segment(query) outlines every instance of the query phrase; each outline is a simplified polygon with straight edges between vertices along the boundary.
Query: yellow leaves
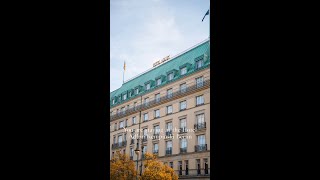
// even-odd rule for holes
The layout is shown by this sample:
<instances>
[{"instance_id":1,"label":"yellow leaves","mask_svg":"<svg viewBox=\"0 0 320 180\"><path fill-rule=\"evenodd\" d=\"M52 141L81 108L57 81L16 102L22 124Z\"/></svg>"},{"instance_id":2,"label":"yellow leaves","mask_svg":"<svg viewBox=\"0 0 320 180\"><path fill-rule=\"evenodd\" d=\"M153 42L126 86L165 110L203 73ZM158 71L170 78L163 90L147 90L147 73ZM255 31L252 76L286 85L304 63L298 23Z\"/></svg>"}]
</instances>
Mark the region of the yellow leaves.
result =
<instances>
[{"instance_id":1,"label":"yellow leaves","mask_svg":"<svg viewBox=\"0 0 320 180\"><path fill-rule=\"evenodd\" d=\"M134 162L126 155L119 152L116 152L116 154L114 158L109 162L111 162L110 171L110 179L113 180L135 180L137 175L136 172Z\"/></svg>"},{"instance_id":2,"label":"yellow leaves","mask_svg":"<svg viewBox=\"0 0 320 180\"><path fill-rule=\"evenodd\" d=\"M164 165L162 162L158 161L156 155L155 155L147 153L145 154L145 158L143 162L145 167L141 178L143 180L178 180L178 176L174 171L173 169L168 166Z\"/></svg>"}]
</instances>

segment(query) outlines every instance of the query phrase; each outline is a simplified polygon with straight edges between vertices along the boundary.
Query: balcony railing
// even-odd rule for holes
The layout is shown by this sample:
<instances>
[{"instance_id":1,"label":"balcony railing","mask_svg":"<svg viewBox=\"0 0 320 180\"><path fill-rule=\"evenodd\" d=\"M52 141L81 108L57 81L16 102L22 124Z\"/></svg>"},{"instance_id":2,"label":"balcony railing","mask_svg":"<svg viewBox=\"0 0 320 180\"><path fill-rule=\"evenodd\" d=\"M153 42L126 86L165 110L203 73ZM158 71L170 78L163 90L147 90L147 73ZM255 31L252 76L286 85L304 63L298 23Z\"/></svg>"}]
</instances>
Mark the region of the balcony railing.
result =
<instances>
[{"instance_id":1,"label":"balcony railing","mask_svg":"<svg viewBox=\"0 0 320 180\"><path fill-rule=\"evenodd\" d=\"M207 144L203 144L201 145L195 145L195 152L197 152L206 151L207 149Z\"/></svg>"},{"instance_id":2,"label":"balcony railing","mask_svg":"<svg viewBox=\"0 0 320 180\"><path fill-rule=\"evenodd\" d=\"M159 139L159 133L154 133L153 136L153 140Z\"/></svg>"},{"instance_id":3,"label":"balcony railing","mask_svg":"<svg viewBox=\"0 0 320 180\"><path fill-rule=\"evenodd\" d=\"M124 147L127 145L127 141L123 141L121 142L112 144L112 149L114 149Z\"/></svg>"},{"instance_id":4,"label":"balcony railing","mask_svg":"<svg viewBox=\"0 0 320 180\"><path fill-rule=\"evenodd\" d=\"M154 154L158 154L158 150L154 150L153 153Z\"/></svg>"},{"instance_id":5,"label":"balcony railing","mask_svg":"<svg viewBox=\"0 0 320 180\"><path fill-rule=\"evenodd\" d=\"M186 127L182 127L184 128L180 128L179 133L183 133L187 132L186 129Z\"/></svg>"},{"instance_id":6,"label":"balcony railing","mask_svg":"<svg viewBox=\"0 0 320 180\"><path fill-rule=\"evenodd\" d=\"M165 103L172 100L185 96L206 88L209 87L210 87L210 79L208 79L199 84L195 84L191 86L186 88L185 92L182 93L179 89L171 94L169 98L167 95L160 97L160 101L159 99L154 99L148 102L146 106L146 104L142 104L135 107L131 107L131 108L125 110L124 113L115 114L110 116L111 121L130 115L139 111L142 111L153 107L160 104L161 103Z\"/></svg>"},{"instance_id":7,"label":"balcony railing","mask_svg":"<svg viewBox=\"0 0 320 180\"><path fill-rule=\"evenodd\" d=\"M143 136L142 141L145 142L147 141L147 136Z\"/></svg>"},{"instance_id":8,"label":"balcony railing","mask_svg":"<svg viewBox=\"0 0 320 180\"><path fill-rule=\"evenodd\" d=\"M183 147L185 148L180 148L180 153L186 153L187 151L187 147Z\"/></svg>"},{"instance_id":9,"label":"balcony railing","mask_svg":"<svg viewBox=\"0 0 320 180\"><path fill-rule=\"evenodd\" d=\"M166 151L166 155L171 155L172 153L172 148L167 148Z\"/></svg>"},{"instance_id":10,"label":"balcony railing","mask_svg":"<svg viewBox=\"0 0 320 180\"><path fill-rule=\"evenodd\" d=\"M172 136L172 131L166 131L166 136Z\"/></svg>"},{"instance_id":11,"label":"balcony railing","mask_svg":"<svg viewBox=\"0 0 320 180\"><path fill-rule=\"evenodd\" d=\"M206 128L206 122L202 122L204 123L198 123L194 125L194 129L197 130L201 130Z\"/></svg>"}]
</instances>

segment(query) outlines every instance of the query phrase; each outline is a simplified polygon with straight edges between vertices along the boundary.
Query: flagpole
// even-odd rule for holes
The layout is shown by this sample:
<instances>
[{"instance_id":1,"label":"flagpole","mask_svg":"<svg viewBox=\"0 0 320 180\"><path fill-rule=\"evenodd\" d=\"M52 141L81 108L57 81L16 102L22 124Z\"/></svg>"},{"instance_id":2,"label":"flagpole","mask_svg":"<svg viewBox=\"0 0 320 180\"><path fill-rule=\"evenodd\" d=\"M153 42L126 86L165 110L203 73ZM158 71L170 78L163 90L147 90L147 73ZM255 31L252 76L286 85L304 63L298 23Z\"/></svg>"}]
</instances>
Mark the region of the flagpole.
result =
<instances>
[{"instance_id":1,"label":"flagpole","mask_svg":"<svg viewBox=\"0 0 320 180\"><path fill-rule=\"evenodd\" d=\"M124 75L125 69L123 72L123 85L124 83Z\"/></svg>"}]
</instances>

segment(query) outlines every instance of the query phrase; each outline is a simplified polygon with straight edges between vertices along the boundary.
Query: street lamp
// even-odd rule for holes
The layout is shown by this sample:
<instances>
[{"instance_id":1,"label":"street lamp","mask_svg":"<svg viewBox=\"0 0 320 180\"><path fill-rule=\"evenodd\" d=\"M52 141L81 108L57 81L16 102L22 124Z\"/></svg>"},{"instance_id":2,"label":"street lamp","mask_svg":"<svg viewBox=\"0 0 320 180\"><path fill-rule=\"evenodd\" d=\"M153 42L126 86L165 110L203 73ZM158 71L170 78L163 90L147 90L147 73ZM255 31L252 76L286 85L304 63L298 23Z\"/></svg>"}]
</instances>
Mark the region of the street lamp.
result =
<instances>
[{"instance_id":1,"label":"street lamp","mask_svg":"<svg viewBox=\"0 0 320 180\"><path fill-rule=\"evenodd\" d=\"M137 169L136 167L137 171L135 172L137 172L136 177L137 180L138 178L138 160L140 151L137 144L137 147L135 150L134 150L137 157ZM140 143L136 143L138 144Z\"/></svg>"}]
</instances>

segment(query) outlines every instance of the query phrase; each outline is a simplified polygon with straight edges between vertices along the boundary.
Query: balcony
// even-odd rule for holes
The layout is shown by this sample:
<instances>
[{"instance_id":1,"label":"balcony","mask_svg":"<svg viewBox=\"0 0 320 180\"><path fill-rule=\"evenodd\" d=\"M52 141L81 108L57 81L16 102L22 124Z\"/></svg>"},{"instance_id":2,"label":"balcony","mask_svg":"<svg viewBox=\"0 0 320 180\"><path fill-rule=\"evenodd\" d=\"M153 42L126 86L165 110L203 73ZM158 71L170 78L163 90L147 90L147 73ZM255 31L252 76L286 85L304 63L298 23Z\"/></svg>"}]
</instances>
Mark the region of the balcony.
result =
<instances>
[{"instance_id":1,"label":"balcony","mask_svg":"<svg viewBox=\"0 0 320 180\"><path fill-rule=\"evenodd\" d=\"M146 142L148 140L147 137L148 136L143 136L142 141L142 142Z\"/></svg>"},{"instance_id":2,"label":"balcony","mask_svg":"<svg viewBox=\"0 0 320 180\"><path fill-rule=\"evenodd\" d=\"M197 130L197 131L206 129L206 122L202 122L204 123L199 123L194 125L194 129Z\"/></svg>"},{"instance_id":3,"label":"balcony","mask_svg":"<svg viewBox=\"0 0 320 180\"><path fill-rule=\"evenodd\" d=\"M195 152L197 152L206 151L207 149L207 144L203 144L201 145L195 145Z\"/></svg>"},{"instance_id":4,"label":"balcony","mask_svg":"<svg viewBox=\"0 0 320 180\"><path fill-rule=\"evenodd\" d=\"M186 127L182 127L184 128L180 128L179 133L179 134L188 132L186 131Z\"/></svg>"},{"instance_id":5,"label":"balcony","mask_svg":"<svg viewBox=\"0 0 320 180\"><path fill-rule=\"evenodd\" d=\"M156 150L155 151L154 149L153 154L158 154L158 149Z\"/></svg>"},{"instance_id":6,"label":"balcony","mask_svg":"<svg viewBox=\"0 0 320 180\"><path fill-rule=\"evenodd\" d=\"M153 140L159 140L159 133L155 133L154 135L153 133Z\"/></svg>"},{"instance_id":7,"label":"balcony","mask_svg":"<svg viewBox=\"0 0 320 180\"><path fill-rule=\"evenodd\" d=\"M183 154L181 153L186 153L187 151L187 147L183 147L185 148L180 148L180 153Z\"/></svg>"},{"instance_id":8,"label":"balcony","mask_svg":"<svg viewBox=\"0 0 320 180\"><path fill-rule=\"evenodd\" d=\"M166 131L166 136L169 136L167 137L172 136L172 130L168 131Z\"/></svg>"},{"instance_id":9,"label":"balcony","mask_svg":"<svg viewBox=\"0 0 320 180\"><path fill-rule=\"evenodd\" d=\"M125 147L127 145L127 141L123 141L121 142L112 144L112 149L117 149L118 148Z\"/></svg>"},{"instance_id":10,"label":"balcony","mask_svg":"<svg viewBox=\"0 0 320 180\"><path fill-rule=\"evenodd\" d=\"M166 151L166 155L172 155L172 148L167 148Z\"/></svg>"},{"instance_id":11,"label":"balcony","mask_svg":"<svg viewBox=\"0 0 320 180\"><path fill-rule=\"evenodd\" d=\"M210 79L206 80L201 83L198 83L198 86L195 82L192 86L186 88L185 90L186 91L182 93L180 90L180 89L174 92L169 96L167 95L160 97L160 101L159 99L154 99L150 101L147 104L149 105L143 104L139 105L135 107L132 107L128 109L126 109L124 113L115 114L110 116L111 121L116 120L135 113L139 111L142 111L153 107L159 105L159 104L168 102L185 96L210 87Z\"/></svg>"}]
</instances>

